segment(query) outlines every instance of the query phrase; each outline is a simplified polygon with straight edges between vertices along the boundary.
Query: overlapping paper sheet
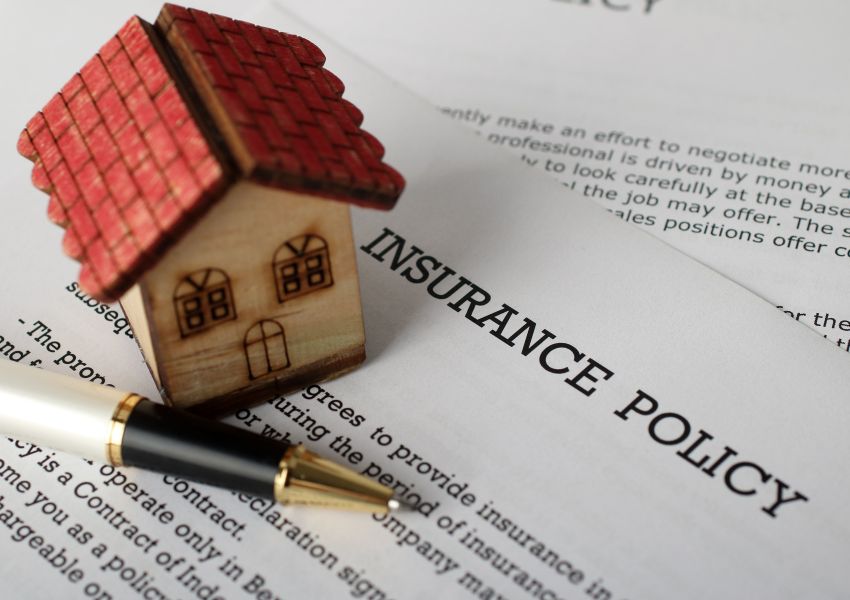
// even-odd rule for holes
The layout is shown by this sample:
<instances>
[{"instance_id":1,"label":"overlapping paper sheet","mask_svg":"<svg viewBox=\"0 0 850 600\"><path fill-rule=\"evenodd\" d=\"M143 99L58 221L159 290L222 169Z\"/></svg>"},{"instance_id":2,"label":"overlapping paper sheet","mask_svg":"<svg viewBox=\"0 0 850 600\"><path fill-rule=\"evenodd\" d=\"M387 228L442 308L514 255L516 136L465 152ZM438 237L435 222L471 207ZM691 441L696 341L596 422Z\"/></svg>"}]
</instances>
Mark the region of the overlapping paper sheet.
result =
<instances>
[{"instance_id":1,"label":"overlapping paper sheet","mask_svg":"<svg viewBox=\"0 0 850 600\"><path fill-rule=\"evenodd\" d=\"M0 583L26 597L187 598L355 597L360 598L678 598L839 597L849 584L845 562L850 540L843 504L850 491L846 356L748 291L588 201L563 202L563 187L441 116L430 106L292 17L259 8L249 16L312 38L328 54L328 67L346 80L347 96L365 111L365 126L387 146L387 159L406 176L409 188L391 213L354 212L369 357L364 367L344 377L236 414L230 420L265 435L285 436L391 485L415 509L388 517L293 509L151 473L119 471L7 439L0 447ZM8 217L2 221L3 341L14 346L14 358L77 377L98 375L115 385L153 392L145 367L122 321L73 291L74 265L59 258L59 231L43 217L44 198L26 180L29 165L23 159L8 166L3 184ZM343 418L342 406L352 408L357 418ZM50 353L44 335L61 345Z\"/></svg>"}]
</instances>

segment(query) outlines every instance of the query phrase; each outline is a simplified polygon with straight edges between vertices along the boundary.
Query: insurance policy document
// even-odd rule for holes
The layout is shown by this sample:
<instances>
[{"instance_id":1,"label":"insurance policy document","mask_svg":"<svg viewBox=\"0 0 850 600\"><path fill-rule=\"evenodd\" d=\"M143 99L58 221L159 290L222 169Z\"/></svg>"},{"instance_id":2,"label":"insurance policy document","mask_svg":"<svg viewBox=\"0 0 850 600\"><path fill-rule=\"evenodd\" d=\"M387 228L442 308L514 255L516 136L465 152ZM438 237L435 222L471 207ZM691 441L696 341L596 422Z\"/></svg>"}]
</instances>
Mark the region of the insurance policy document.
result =
<instances>
[{"instance_id":1,"label":"insurance policy document","mask_svg":"<svg viewBox=\"0 0 850 600\"><path fill-rule=\"evenodd\" d=\"M436 0L427 2L278 0L461 122L573 190L739 282L813 328L846 352L850 350L850 178L850 79L846 75L850 5L839 0L817 2L741 0L538 0L493 2L489 0Z\"/></svg>"},{"instance_id":2,"label":"insurance policy document","mask_svg":"<svg viewBox=\"0 0 850 600\"><path fill-rule=\"evenodd\" d=\"M850 547L846 508L850 485L847 391L850 379L845 355L753 294L580 196L566 202L564 187L466 130L300 22L269 6L254 6L244 17L307 36L319 43L366 117L364 126L386 144L388 161L405 174L409 187L393 212L354 211L369 358L361 370L236 413L230 420L261 434L295 440L391 486L414 509L387 517L276 507L267 502L157 474L107 467L6 438L0 444L0 583L4 597L185 599L360 598L375 600L418 598L640 599L691 598L841 598L850 584L845 563ZM4 217L0 222L1 335L4 358L155 395L128 327L120 315L74 291L77 265L59 255L61 232L43 215L47 200L28 183L30 164L13 151L18 126L3 117ZM109 36L123 22L89 21L83 28ZM29 113L28 103L15 99L11 105ZM60 33L63 19L46 18ZM35 58L31 68L52 68Z\"/></svg>"}]
</instances>

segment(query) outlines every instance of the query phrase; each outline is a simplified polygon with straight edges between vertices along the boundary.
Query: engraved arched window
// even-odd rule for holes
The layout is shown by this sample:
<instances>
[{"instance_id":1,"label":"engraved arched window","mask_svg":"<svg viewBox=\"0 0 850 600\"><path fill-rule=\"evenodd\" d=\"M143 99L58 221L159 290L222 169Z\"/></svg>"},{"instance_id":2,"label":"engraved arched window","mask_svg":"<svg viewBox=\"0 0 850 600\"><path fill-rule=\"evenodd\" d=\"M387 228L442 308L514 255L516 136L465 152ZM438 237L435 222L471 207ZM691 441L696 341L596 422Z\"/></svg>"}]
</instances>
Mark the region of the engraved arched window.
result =
<instances>
[{"instance_id":1,"label":"engraved arched window","mask_svg":"<svg viewBox=\"0 0 850 600\"><path fill-rule=\"evenodd\" d=\"M246 333L243 344L249 371L249 377L253 380L274 371L285 369L290 365L283 326L275 320L265 319L253 324Z\"/></svg>"},{"instance_id":2,"label":"engraved arched window","mask_svg":"<svg viewBox=\"0 0 850 600\"><path fill-rule=\"evenodd\" d=\"M273 261L273 266L279 302L283 302L333 284L328 246L324 239L311 233L293 238L283 243L276 251Z\"/></svg>"},{"instance_id":3,"label":"engraved arched window","mask_svg":"<svg viewBox=\"0 0 850 600\"><path fill-rule=\"evenodd\" d=\"M229 278L221 269L209 268L196 271L183 278L178 284L174 293L174 306L182 337L186 337L222 323L237 318Z\"/></svg>"}]
</instances>

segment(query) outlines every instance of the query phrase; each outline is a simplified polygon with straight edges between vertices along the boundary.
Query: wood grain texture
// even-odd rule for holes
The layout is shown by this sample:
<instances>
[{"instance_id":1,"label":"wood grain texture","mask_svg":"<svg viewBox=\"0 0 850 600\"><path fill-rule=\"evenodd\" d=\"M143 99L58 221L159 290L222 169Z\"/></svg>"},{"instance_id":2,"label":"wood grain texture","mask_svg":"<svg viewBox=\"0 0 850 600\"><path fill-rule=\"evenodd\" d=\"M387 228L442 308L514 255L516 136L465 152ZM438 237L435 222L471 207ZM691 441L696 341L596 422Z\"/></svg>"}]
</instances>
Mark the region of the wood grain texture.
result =
<instances>
[{"instance_id":1,"label":"wood grain texture","mask_svg":"<svg viewBox=\"0 0 850 600\"><path fill-rule=\"evenodd\" d=\"M150 327L140 287L135 284L120 300L121 307L133 327L134 338L145 359L157 387L161 389L161 378L158 371L158 364L155 356L152 338L153 334Z\"/></svg>"},{"instance_id":2,"label":"wood grain texture","mask_svg":"<svg viewBox=\"0 0 850 600\"><path fill-rule=\"evenodd\" d=\"M150 328L150 338L139 341L161 384L168 402L179 407L220 411L258 401L311 382L327 379L353 368L365 358L365 346L355 254L348 205L241 181L139 282L138 297L128 296L129 316L135 329Z\"/></svg>"}]
</instances>

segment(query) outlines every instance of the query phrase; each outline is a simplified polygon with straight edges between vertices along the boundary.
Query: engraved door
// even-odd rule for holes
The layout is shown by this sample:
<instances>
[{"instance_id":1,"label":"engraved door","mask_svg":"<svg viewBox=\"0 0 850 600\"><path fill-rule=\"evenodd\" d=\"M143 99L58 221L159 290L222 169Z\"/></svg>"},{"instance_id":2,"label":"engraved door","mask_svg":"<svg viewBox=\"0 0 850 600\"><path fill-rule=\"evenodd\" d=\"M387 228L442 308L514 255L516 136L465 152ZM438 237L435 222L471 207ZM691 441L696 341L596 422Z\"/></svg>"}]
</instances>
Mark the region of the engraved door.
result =
<instances>
[{"instance_id":1,"label":"engraved door","mask_svg":"<svg viewBox=\"0 0 850 600\"><path fill-rule=\"evenodd\" d=\"M283 326L275 320L264 319L254 324L246 333L244 340L244 346L250 379L256 379L275 371L285 369L290 365Z\"/></svg>"}]
</instances>

